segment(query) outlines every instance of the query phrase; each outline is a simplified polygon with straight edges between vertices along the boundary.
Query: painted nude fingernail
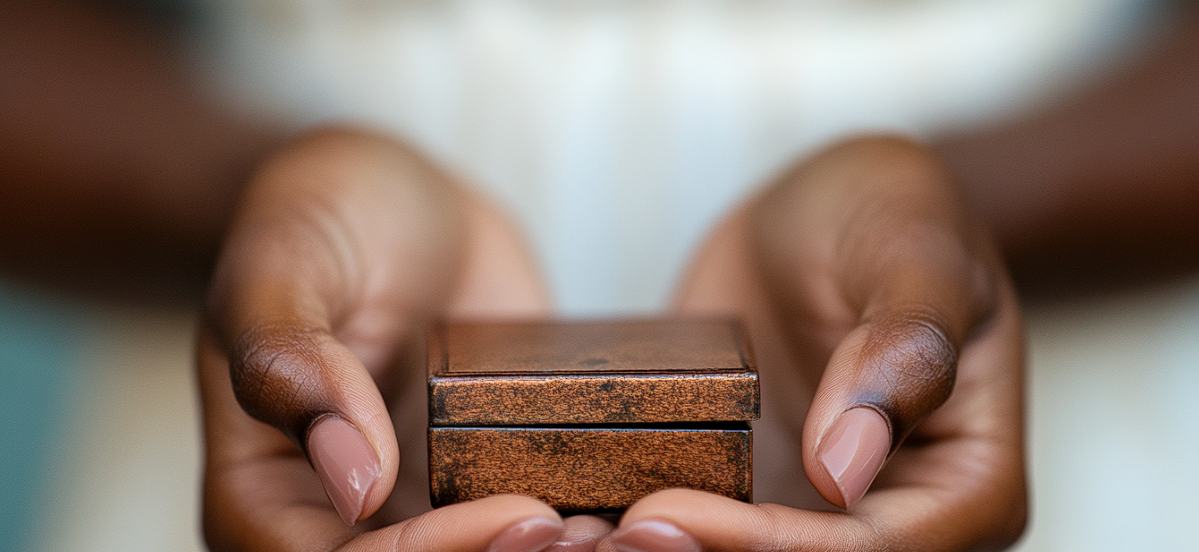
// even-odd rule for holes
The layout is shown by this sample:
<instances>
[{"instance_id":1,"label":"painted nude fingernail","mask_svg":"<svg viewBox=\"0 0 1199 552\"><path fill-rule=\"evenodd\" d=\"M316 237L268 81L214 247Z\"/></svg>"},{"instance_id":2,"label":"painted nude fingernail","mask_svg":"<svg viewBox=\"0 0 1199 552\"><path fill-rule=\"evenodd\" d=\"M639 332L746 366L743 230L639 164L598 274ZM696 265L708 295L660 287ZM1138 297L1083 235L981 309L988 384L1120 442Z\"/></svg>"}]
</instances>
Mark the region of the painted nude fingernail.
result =
<instances>
[{"instance_id":1,"label":"painted nude fingernail","mask_svg":"<svg viewBox=\"0 0 1199 552\"><path fill-rule=\"evenodd\" d=\"M353 526L363 512L366 495L382 471L376 453L364 436L352 425L337 417L327 417L317 422L310 432L308 438L308 451L315 470L319 476L325 489L337 512L347 525Z\"/></svg>"},{"instance_id":2,"label":"painted nude fingernail","mask_svg":"<svg viewBox=\"0 0 1199 552\"><path fill-rule=\"evenodd\" d=\"M671 523L657 520L643 520L635 523L626 528L619 529L612 534L612 542L620 552L702 552L699 544L689 535Z\"/></svg>"},{"instance_id":3,"label":"painted nude fingernail","mask_svg":"<svg viewBox=\"0 0 1199 552\"><path fill-rule=\"evenodd\" d=\"M593 537L576 540L557 540L550 547L546 549L546 552L593 552L596 547L597 539Z\"/></svg>"},{"instance_id":4,"label":"painted nude fingernail","mask_svg":"<svg viewBox=\"0 0 1199 552\"><path fill-rule=\"evenodd\" d=\"M512 525L493 539L488 548L488 552L538 552L544 550L556 542L563 532L563 523L548 518L534 517Z\"/></svg>"},{"instance_id":5,"label":"painted nude fingernail","mask_svg":"<svg viewBox=\"0 0 1199 552\"><path fill-rule=\"evenodd\" d=\"M886 422L879 413L870 408L859 407L846 411L831 427L820 444L818 458L841 492L845 508L852 508L864 495L884 463L890 447L890 433Z\"/></svg>"}]
</instances>

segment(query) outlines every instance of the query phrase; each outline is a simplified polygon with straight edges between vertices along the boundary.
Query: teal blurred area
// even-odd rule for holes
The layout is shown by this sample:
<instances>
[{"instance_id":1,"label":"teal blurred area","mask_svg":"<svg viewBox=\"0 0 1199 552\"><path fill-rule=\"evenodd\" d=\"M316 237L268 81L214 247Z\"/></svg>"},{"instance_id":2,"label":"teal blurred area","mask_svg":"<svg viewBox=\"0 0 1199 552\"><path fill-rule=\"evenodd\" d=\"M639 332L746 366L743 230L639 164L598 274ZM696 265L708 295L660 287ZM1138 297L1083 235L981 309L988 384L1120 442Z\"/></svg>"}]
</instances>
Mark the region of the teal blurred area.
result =
<instances>
[{"instance_id":1,"label":"teal blurred area","mask_svg":"<svg viewBox=\"0 0 1199 552\"><path fill-rule=\"evenodd\" d=\"M39 514L47 509L49 494L45 492L51 485L67 422L81 393L77 357L84 320L78 310L61 300L0 280L0 475L0 550L30 550L34 545L34 537L41 531Z\"/></svg>"},{"instance_id":2,"label":"teal blurred area","mask_svg":"<svg viewBox=\"0 0 1199 552\"><path fill-rule=\"evenodd\" d=\"M199 531L199 474L200 442L197 401L191 374L191 344L195 312L73 300L0 280L0 467L0 551L82 552L201 551Z\"/></svg>"}]
</instances>

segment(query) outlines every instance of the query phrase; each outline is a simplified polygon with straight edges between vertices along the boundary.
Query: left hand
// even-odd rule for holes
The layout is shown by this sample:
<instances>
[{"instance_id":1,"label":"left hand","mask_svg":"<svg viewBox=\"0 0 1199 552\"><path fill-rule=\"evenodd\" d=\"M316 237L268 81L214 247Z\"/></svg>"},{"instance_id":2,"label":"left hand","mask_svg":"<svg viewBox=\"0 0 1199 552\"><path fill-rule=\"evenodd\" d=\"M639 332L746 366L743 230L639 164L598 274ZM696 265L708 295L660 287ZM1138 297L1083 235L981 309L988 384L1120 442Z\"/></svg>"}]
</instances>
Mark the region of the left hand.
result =
<instances>
[{"instance_id":1,"label":"left hand","mask_svg":"<svg viewBox=\"0 0 1199 552\"><path fill-rule=\"evenodd\" d=\"M494 205L453 181L413 150L388 137L344 127L316 130L298 138L268 160L249 184L222 255L197 343L197 371L202 401L205 440L204 531L211 549L247 551L372 550L519 551L559 542L587 547L612 526L594 515L563 518L545 503L529 497L493 496L430 511L425 463L427 405L421 327L434 317L543 317L550 308L538 271L519 235Z\"/></svg>"}]
</instances>

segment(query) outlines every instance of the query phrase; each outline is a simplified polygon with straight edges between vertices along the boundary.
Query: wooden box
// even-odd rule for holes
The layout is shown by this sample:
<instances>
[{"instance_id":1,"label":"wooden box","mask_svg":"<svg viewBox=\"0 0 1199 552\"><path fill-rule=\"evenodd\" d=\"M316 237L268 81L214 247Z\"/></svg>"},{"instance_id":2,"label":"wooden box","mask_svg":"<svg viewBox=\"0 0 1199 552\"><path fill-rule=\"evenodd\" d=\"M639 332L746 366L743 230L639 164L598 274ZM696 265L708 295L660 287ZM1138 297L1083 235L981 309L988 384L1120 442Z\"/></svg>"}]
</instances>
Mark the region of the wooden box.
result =
<instances>
[{"instance_id":1,"label":"wooden box","mask_svg":"<svg viewBox=\"0 0 1199 552\"><path fill-rule=\"evenodd\" d=\"M749 422L759 416L759 377L742 329L732 321L690 320L641 320L612 322L447 323L432 329L429 350L429 464L432 503L435 507L501 493L532 495L565 512L621 510L651 492L676 487L700 489L747 501L752 501L752 443Z\"/></svg>"}]
</instances>

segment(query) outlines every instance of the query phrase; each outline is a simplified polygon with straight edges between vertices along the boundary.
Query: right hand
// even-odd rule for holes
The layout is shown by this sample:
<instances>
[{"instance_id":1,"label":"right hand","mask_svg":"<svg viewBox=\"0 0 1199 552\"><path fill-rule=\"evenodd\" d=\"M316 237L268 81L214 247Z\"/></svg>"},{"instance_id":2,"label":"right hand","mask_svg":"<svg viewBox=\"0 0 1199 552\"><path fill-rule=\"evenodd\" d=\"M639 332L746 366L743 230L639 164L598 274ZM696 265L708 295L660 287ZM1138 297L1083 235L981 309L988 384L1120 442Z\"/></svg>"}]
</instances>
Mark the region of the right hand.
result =
<instances>
[{"instance_id":1,"label":"right hand","mask_svg":"<svg viewBox=\"0 0 1199 552\"><path fill-rule=\"evenodd\" d=\"M762 417L755 425L755 488L760 504L748 504L700 491L673 489L649 495L630 507L604 546L624 544L645 552L692 550L750 551L771 550L989 550L1009 546L1022 532L1026 517L1023 429L1024 342L1018 299L985 229L961 200L957 186L935 156L917 144L892 137L861 137L829 148L796 166L719 227L700 251L679 296L677 312L686 315L734 315L746 320L762 380Z\"/></svg>"},{"instance_id":2,"label":"right hand","mask_svg":"<svg viewBox=\"0 0 1199 552\"><path fill-rule=\"evenodd\" d=\"M457 186L414 153L385 138L347 129L331 129L307 135L269 160L250 183L222 252L198 340L198 367L206 445L204 484L204 531L209 546L218 550L311 550L384 548L390 550L529 550L564 541L588 545L612 528L607 521L587 515L564 520L548 505L528 497L497 496L429 511L427 474L424 464L426 417L422 328L434 316L543 317L550 311L546 290L518 233L486 202Z\"/></svg>"}]
</instances>

